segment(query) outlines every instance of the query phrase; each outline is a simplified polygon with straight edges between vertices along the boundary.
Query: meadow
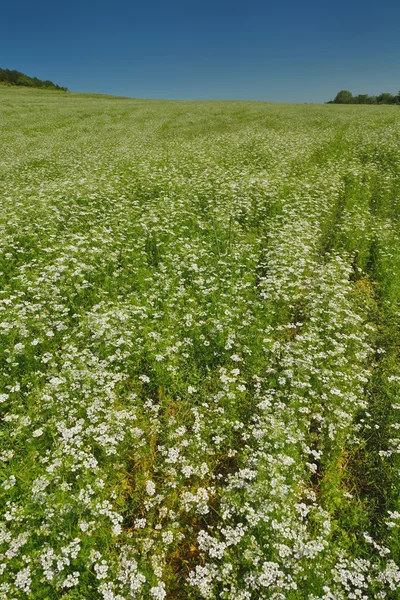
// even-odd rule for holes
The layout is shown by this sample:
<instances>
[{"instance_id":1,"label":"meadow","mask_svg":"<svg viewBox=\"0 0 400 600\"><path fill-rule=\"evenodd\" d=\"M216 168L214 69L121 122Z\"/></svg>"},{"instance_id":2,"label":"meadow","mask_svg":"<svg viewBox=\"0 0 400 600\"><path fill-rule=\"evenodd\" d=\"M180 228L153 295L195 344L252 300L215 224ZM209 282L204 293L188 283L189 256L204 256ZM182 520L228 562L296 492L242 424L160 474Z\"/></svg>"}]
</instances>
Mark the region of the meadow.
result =
<instances>
[{"instance_id":1,"label":"meadow","mask_svg":"<svg viewBox=\"0 0 400 600\"><path fill-rule=\"evenodd\" d=\"M0 413L0 599L5 600L232 600L359 600L400 598L400 359L400 108L395 106L283 105L258 102L168 102L10 88L0 88Z\"/></svg>"}]
</instances>

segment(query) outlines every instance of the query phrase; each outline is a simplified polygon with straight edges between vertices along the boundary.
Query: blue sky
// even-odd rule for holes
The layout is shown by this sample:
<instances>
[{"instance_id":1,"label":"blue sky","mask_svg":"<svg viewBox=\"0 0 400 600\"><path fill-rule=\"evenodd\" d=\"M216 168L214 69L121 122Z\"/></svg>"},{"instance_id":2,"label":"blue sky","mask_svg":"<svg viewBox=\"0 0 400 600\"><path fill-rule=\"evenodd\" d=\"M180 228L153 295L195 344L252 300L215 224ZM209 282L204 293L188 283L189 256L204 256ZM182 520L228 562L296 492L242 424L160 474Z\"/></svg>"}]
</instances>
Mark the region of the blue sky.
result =
<instances>
[{"instance_id":1,"label":"blue sky","mask_svg":"<svg viewBox=\"0 0 400 600\"><path fill-rule=\"evenodd\" d=\"M242 99L278 102L322 102L331 98L341 89L349 89L354 93L396 92L400 87L400 0L389 0L385 3L368 0L286 0L281 1L259 0L163 0L116 0L112 2L101 0L4 0L1 11L0 67L20 70L29 75L51 80L72 90L114 94L143 98L187 99Z\"/></svg>"}]
</instances>

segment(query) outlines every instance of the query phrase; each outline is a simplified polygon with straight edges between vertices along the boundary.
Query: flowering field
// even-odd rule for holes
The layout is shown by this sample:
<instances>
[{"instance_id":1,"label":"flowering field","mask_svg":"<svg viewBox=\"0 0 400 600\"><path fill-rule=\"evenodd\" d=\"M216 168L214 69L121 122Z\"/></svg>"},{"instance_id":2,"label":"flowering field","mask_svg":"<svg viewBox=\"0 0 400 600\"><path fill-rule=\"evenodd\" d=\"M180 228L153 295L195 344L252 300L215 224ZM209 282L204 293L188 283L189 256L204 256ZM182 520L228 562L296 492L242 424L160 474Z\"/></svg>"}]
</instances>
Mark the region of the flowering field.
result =
<instances>
[{"instance_id":1,"label":"flowering field","mask_svg":"<svg viewBox=\"0 0 400 600\"><path fill-rule=\"evenodd\" d=\"M303 106L237 102L166 102L0 88L0 337L2 426L0 432L0 598L4 600L198 600L293 600L398 599L400 595L400 358L400 109L389 106Z\"/></svg>"}]
</instances>

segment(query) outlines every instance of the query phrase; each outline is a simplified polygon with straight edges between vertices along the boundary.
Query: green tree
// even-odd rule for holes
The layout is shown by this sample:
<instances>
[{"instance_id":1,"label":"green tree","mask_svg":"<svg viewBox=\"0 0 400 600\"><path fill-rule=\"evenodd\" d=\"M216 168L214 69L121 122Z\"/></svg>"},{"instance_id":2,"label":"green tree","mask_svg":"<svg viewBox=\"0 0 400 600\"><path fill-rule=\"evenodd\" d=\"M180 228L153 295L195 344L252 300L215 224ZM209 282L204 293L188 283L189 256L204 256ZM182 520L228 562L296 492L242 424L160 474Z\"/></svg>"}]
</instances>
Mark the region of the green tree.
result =
<instances>
[{"instance_id":1,"label":"green tree","mask_svg":"<svg viewBox=\"0 0 400 600\"><path fill-rule=\"evenodd\" d=\"M367 94L359 94L353 98L352 103L357 104L376 104L378 99L374 96L370 96Z\"/></svg>"},{"instance_id":2,"label":"green tree","mask_svg":"<svg viewBox=\"0 0 400 600\"><path fill-rule=\"evenodd\" d=\"M377 100L378 104L394 104L396 101L396 97L394 96L390 93L382 93L377 96Z\"/></svg>"},{"instance_id":3,"label":"green tree","mask_svg":"<svg viewBox=\"0 0 400 600\"><path fill-rule=\"evenodd\" d=\"M341 90L335 97L333 102L337 104L348 104L352 102L353 97L351 92L347 90Z\"/></svg>"},{"instance_id":4,"label":"green tree","mask_svg":"<svg viewBox=\"0 0 400 600\"><path fill-rule=\"evenodd\" d=\"M25 74L16 70L4 69L0 68L0 82L4 82L11 85L19 86L36 87L57 90L68 91L67 87L61 87L49 80L42 81L36 77L32 78Z\"/></svg>"}]
</instances>

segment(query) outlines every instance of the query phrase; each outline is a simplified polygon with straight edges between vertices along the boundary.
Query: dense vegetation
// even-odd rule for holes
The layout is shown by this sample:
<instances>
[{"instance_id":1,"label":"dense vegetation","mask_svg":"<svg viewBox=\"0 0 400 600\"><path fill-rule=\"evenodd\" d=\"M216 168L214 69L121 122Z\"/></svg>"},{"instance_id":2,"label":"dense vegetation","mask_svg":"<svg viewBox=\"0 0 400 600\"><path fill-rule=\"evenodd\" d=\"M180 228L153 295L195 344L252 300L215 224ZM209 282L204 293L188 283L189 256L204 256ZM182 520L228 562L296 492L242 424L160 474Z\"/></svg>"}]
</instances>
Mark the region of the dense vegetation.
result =
<instances>
[{"instance_id":1,"label":"dense vegetation","mask_svg":"<svg viewBox=\"0 0 400 600\"><path fill-rule=\"evenodd\" d=\"M387 93L382 93L376 96L370 96L367 94L361 94L354 96L350 91L346 90L342 90L335 96L334 100L327 102L327 104L400 104L400 90L397 95L386 92Z\"/></svg>"},{"instance_id":2,"label":"dense vegetation","mask_svg":"<svg viewBox=\"0 0 400 600\"><path fill-rule=\"evenodd\" d=\"M62 87L48 80L41 80L36 77L30 77L21 72L14 70L4 69L0 68L0 83L16 86L20 86L38 88L42 88L50 90L68 91L66 87Z\"/></svg>"},{"instance_id":3,"label":"dense vegetation","mask_svg":"<svg viewBox=\"0 0 400 600\"><path fill-rule=\"evenodd\" d=\"M297 106L238 102L155 102L71 94L65 96L5 87L0 92L1 297L0 306L1 407L4 419L1 435L0 599L5 600L199 600L298 600L399 599L400 588L400 417L399 305L400 289L400 112L388 107Z\"/></svg>"}]
</instances>

